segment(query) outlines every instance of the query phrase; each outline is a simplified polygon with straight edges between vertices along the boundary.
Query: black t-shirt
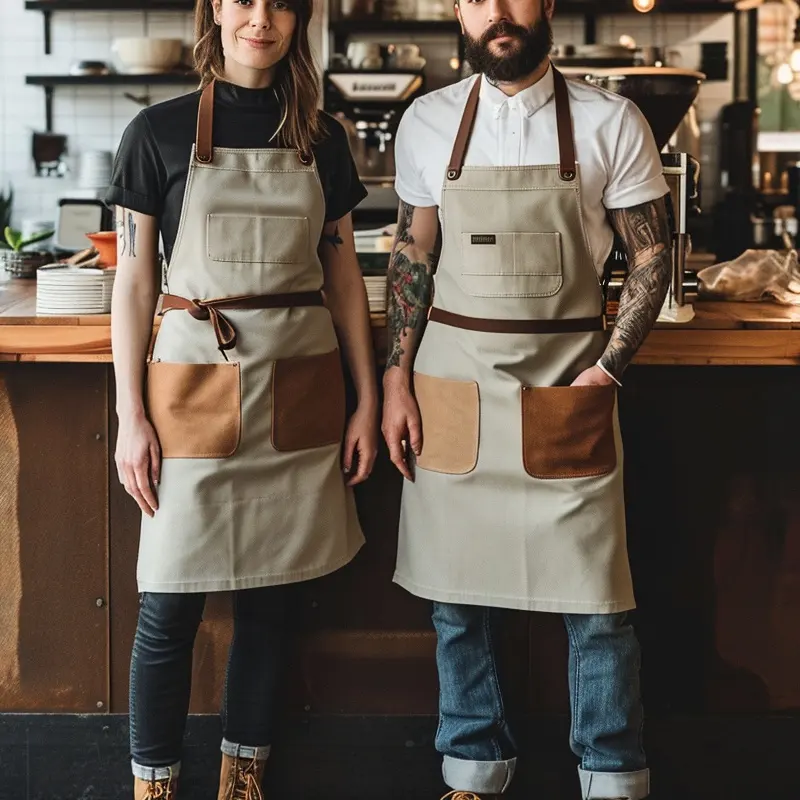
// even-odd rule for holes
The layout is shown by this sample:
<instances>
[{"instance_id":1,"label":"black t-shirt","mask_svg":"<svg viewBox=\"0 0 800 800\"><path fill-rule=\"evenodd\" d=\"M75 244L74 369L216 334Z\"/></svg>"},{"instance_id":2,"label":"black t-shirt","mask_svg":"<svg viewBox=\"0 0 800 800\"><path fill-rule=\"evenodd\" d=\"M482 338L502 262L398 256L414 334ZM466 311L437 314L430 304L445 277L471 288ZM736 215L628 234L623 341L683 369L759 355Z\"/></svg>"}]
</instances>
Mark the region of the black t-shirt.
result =
<instances>
[{"instance_id":1,"label":"black t-shirt","mask_svg":"<svg viewBox=\"0 0 800 800\"><path fill-rule=\"evenodd\" d=\"M171 256L179 224L192 147L195 141L198 106L201 92L197 91L150 107L140 112L131 122L124 133L115 159L110 186L105 196L107 205L119 205L157 218L167 261ZM250 89L218 81L215 89L213 143L219 147L253 149L278 145L268 142L279 126L283 112L273 89ZM339 219L353 210L367 195L352 158L346 133L340 123L327 114L322 114L327 136L313 150L326 202L326 222Z\"/></svg>"}]
</instances>

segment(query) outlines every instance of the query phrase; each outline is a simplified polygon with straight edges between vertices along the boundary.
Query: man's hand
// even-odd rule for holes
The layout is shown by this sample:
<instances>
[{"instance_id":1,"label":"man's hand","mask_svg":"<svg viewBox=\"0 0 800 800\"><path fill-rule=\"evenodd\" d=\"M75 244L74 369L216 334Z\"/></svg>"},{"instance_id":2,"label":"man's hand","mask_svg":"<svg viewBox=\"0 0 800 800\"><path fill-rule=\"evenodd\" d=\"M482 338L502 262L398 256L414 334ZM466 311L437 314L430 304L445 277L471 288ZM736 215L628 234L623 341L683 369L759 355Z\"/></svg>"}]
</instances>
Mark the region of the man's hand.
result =
<instances>
[{"instance_id":1,"label":"man's hand","mask_svg":"<svg viewBox=\"0 0 800 800\"><path fill-rule=\"evenodd\" d=\"M394 380L394 375L401 376L399 369L387 374L384 381L384 399L382 432L390 453L391 461L408 481L414 480L409 463L409 450L416 456L420 455L422 442L421 421L418 404L411 391L407 381L399 377Z\"/></svg>"},{"instance_id":2,"label":"man's hand","mask_svg":"<svg viewBox=\"0 0 800 800\"><path fill-rule=\"evenodd\" d=\"M576 377L571 386L606 386L615 382L601 369L595 365L585 370Z\"/></svg>"}]
</instances>

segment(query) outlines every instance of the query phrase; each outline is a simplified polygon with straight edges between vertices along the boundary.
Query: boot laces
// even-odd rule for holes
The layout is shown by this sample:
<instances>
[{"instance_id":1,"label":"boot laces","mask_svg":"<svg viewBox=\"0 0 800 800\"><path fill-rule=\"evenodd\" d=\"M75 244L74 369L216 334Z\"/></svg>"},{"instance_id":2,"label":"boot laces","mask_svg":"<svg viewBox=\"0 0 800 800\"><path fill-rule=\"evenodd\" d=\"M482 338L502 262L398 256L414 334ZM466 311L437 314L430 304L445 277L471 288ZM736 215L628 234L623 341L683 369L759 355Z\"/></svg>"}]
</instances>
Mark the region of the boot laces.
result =
<instances>
[{"instance_id":1,"label":"boot laces","mask_svg":"<svg viewBox=\"0 0 800 800\"><path fill-rule=\"evenodd\" d=\"M226 796L226 800L264 800L260 782L260 765L257 759L253 758L246 766L242 767L239 758L237 757L230 775Z\"/></svg>"},{"instance_id":2,"label":"boot laces","mask_svg":"<svg viewBox=\"0 0 800 800\"><path fill-rule=\"evenodd\" d=\"M147 786L147 791L143 800L174 800L174 786L172 776L166 779L150 780Z\"/></svg>"}]
</instances>

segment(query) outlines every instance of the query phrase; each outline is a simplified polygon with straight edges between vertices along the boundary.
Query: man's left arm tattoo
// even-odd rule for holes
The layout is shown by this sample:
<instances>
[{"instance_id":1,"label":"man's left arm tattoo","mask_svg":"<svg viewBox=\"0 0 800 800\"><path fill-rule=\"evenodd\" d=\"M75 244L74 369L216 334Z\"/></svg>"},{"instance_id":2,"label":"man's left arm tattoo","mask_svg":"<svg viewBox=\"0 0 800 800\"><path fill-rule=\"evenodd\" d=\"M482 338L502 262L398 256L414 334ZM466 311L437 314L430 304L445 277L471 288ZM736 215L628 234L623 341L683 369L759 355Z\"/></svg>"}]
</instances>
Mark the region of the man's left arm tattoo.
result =
<instances>
[{"instance_id":1,"label":"man's left arm tattoo","mask_svg":"<svg viewBox=\"0 0 800 800\"><path fill-rule=\"evenodd\" d=\"M665 196L657 200L629 208L609 210L610 222L623 244L628 259L628 274L621 293L618 310L610 340L600 362L618 380L652 328L659 314L668 291L671 278L672 239Z\"/></svg>"}]
</instances>

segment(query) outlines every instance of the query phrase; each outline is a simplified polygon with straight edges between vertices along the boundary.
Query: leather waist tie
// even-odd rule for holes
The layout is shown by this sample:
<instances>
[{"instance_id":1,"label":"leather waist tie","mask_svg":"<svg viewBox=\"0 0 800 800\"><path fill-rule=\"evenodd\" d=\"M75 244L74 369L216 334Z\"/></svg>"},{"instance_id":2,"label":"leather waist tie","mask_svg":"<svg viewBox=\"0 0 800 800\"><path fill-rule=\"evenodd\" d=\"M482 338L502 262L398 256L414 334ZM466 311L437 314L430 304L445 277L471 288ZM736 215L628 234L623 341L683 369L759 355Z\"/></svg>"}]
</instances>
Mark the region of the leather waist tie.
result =
<instances>
[{"instance_id":1,"label":"leather waist tie","mask_svg":"<svg viewBox=\"0 0 800 800\"><path fill-rule=\"evenodd\" d=\"M308 291L291 293L275 294L243 295L209 299L188 299L180 296L168 294L163 295L161 314L173 309L186 310L194 319L211 321L221 353L236 346L237 333L231 321L222 313L221 309L232 309L239 310L323 306L323 299L321 291Z\"/></svg>"},{"instance_id":2,"label":"leather waist tie","mask_svg":"<svg viewBox=\"0 0 800 800\"><path fill-rule=\"evenodd\" d=\"M495 333L520 334L575 333L581 332L604 331L606 327L604 316L583 318L538 320L532 319L492 319L464 316L433 307L429 311L429 320L453 327L480 332Z\"/></svg>"}]
</instances>

